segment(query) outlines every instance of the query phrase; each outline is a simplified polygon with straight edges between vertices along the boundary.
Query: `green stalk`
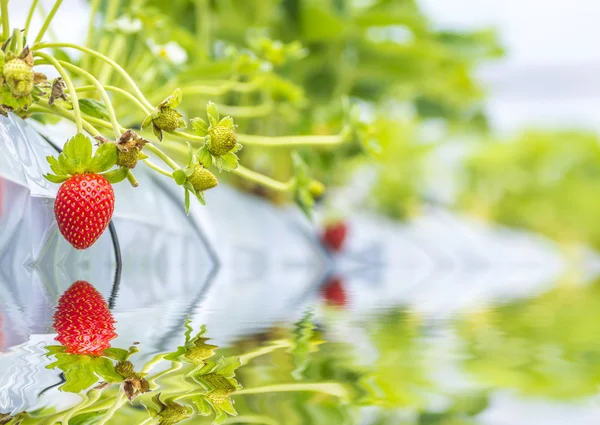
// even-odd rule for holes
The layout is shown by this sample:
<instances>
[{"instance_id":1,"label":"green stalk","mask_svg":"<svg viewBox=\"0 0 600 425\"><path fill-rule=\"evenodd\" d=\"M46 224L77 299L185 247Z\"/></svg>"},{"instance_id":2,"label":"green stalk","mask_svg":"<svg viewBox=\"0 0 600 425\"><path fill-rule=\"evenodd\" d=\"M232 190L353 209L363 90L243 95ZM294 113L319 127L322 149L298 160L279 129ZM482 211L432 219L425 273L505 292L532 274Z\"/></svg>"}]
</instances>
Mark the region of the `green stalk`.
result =
<instances>
[{"instance_id":1,"label":"green stalk","mask_svg":"<svg viewBox=\"0 0 600 425\"><path fill-rule=\"evenodd\" d=\"M135 103L138 108L146 114L148 114L152 111L147 110L141 102L137 98L121 88L109 85L103 85L105 90L114 92L119 94L125 97L134 103ZM76 88L77 92L91 91L95 91L96 87L92 85L87 86L81 86Z\"/></svg>"},{"instance_id":2,"label":"green stalk","mask_svg":"<svg viewBox=\"0 0 600 425\"><path fill-rule=\"evenodd\" d=\"M88 24L88 30L86 42L86 46L92 46L92 41L94 33L95 27L95 18L97 15L101 0L92 0L90 3L90 18ZM81 64L82 68L87 69L89 65L89 56L84 55Z\"/></svg>"},{"instance_id":3,"label":"green stalk","mask_svg":"<svg viewBox=\"0 0 600 425\"><path fill-rule=\"evenodd\" d=\"M23 33L23 35L26 39L29 30L32 18L39 0L33 0L27 15L25 26Z\"/></svg>"},{"instance_id":4,"label":"green stalk","mask_svg":"<svg viewBox=\"0 0 600 425\"><path fill-rule=\"evenodd\" d=\"M233 173L245 179L277 191L284 192L289 192L293 188L295 183L295 179L291 179L287 182L281 182L273 179L260 173L251 170L240 165L235 169L230 171Z\"/></svg>"},{"instance_id":5,"label":"green stalk","mask_svg":"<svg viewBox=\"0 0 600 425\"><path fill-rule=\"evenodd\" d=\"M111 44L110 53L108 57L112 60L122 54L123 50L126 45L126 38L122 34L118 34L115 38ZM100 70L98 74L98 78L100 81L107 82L109 81L113 69L108 63L104 63Z\"/></svg>"},{"instance_id":6,"label":"green stalk","mask_svg":"<svg viewBox=\"0 0 600 425\"><path fill-rule=\"evenodd\" d=\"M196 14L196 25L197 45L199 46L202 59L208 59L210 52L210 6L207 0L196 0L196 6L195 10Z\"/></svg>"},{"instance_id":7,"label":"green stalk","mask_svg":"<svg viewBox=\"0 0 600 425\"><path fill-rule=\"evenodd\" d=\"M106 10L106 14L104 23L104 27L114 21L117 15L119 4L119 0L109 0L108 5ZM103 31L100 42L98 46L98 52L105 53L110 45L111 38L111 34L105 31Z\"/></svg>"},{"instance_id":8,"label":"green stalk","mask_svg":"<svg viewBox=\"0 0 600 425\"><path fill-rule=\"evenodd\" d=\"M273 136L275 137L241 134L237 134L238 140L241 144L266 147L286 147L290 148L308 146L333 146L341 144L345 141L350 132L349 128L344 128L338 135L324 136Z\"/></svg>"},{"instance_id":9,"label":"green stalk","mask_svg":"<svg viewBox=\"0 0 600 425\"><path fill-rule=\"evenodd\" d=\"M50 12L46 18L43 25L38 34L34 42L34 44L40 43L43 37L51 22L58 10L63 0L56 0L56 1Z\"/></svg>"},{"instance_id":10,"label":"green stalk","mask_svg":"<svg viewBox=\"0 0 600 425\"><path fill-rule=\"evenodd\" d=\"M33 51L48 48L70 48L78 50L93 56L101 60L110 64L123 78L132 88L136 96L149 110L153 110L154 108L148 101L133 80L126 71L111 59L100 53L88 48L70 43L41 43L32 47Z\"/></svg>"},{"instance_id":11,"label":"green stalk","mask_svg":"<svg viewBox=\"0 0 600 425\"><path fill-rule=\"evenodd\" d=\"M173 169L174 170L176 170L180 168L178 164L173 161L170 157L163 152L157 147L151 143L146 143L145 148L154 154Z\"/></svg>"},{"instance_id":12,"label":"green stalk","mask_svg":"<svg viewBox=\"0 0 600 425\"><path fill-rule=\"evenodd\" d=\"M83 399L79 404L75 406L67 412L62 421L62 425L69 425L69 420L78 412L82 409L96 402L100 397L103 391L99 390L93 389L87 393L82 395Z\"/></svg>"},{"instance_id":13,"label":"green stalk","mask_svg":"<svg viewBox=\"0 0 600 425\"><path fill-rule=\"evenodd\" d=\"M268 385L261 387L257 387L244 389L234 392L232 396L256 394L279 392L296 392L301 391L320 392L342 398L347 397L347 391L341 384L333 382L329 383L300 383L278 384Z\"/></svg>"},{"instance_id":14,"label":"green stalk","mask_svg":"<svg viewBox=\"0 0 600 425\"><path fill-rule=\"evenodd\" d=\"M292 345L290 341L286 340L277 340L279 341L274 341L269 345L264 347L260 347L254 350L238 356L241 364L244 365L248 364L252 360L263 355L268 354L278 349L284 348L288 348Z\"/></svg>"},{"instance_id":15,"label":"green stalk","mask_svg":"<svg viewBox=\"0 0 600 425\"><path fill-rule=\"evenodd\" d=\"M71 79L62 66L55 58L45 53L41 52L36 52L35 54L40 57L47 60L59 73L67 85L72 104L75 117L75 122L77 127L77 131L81 133L83 130L82 118L81 113L79 106L78 97ZM59 0L57 3L61 2Z\"/></svg>"},{"instance_id":16,"label":"green stalk","mask_svg":"<svg viewBox=\"0 0 600 425\"><path fill-rule=\"evenodd\" d=\"M9 17L8 4L9 0L1 0L0 5L0 12L2 16L2 37L3 41L7 40L10 36L10 26Z\"/></svg>"},{"instance_id":17,"label":"green stalk","mask_svg":"<svg viewBox=\"0 0 600 425\"><path fill-rule=\"evenodd\" d=\"M67 119L75 123L75 118L73 113L55 104L50 107L47 102L44 104L42 99L40 99L37 104L30 106L27 112L35 113L39 113L53 115L62 117ZM101 135L89 122L82 118L83 128L93 136Z\"/></svg>"},{"instance_id":18,"label":"green stalk","mask_svg":"<svg viewBox=\"0 0 600 425\"><path fill-rule=\"evenodd\" d=\"M104 425L111 419L114 414L127 400L126 396L123 391L119 390L119 393L115 400L114 404L110 408L103 416L97 424L100 425Z\"/></svg>"},{"instance_id":19,"label":"green stalk","mask_svg":"<svg viewBox=\"0 0 600 425\"><path fill-rule=\"evenodd\" d=\"M132 171L130 169L127 174L127 178L130 184L134 187L138 187L139 185L139 184Z\"/></svg>"},{"instance_id":20,"label":"green stalk","mask_svg":"<svg viewBox=\"0 0 600 425\"><path fill-rule=\"evenodd\" d=\"M171 178L173 177L171 173L156 165L149 160L148 159L144 159L143 162L150 168L154 170L159 173Z\"/></svg>"},{"instance_id":21,"label":"green stalk","mask_svg":"<svg viewBox=\"0 0 600 425\"><path fill-rule=\"evenodd\" d=\"M239 415L241 416L231 417L222 423L227 424L232 424L236 423L247 424L251 424L274 425L279 425L279 422L271 417L259 415Z\"/></svg>"},{"instance_id":22,"label":"green stalk","mask_svg":"<svg viewBox=\"0 0 600 425\"><path fill-rule=\"evenodd\" d=\"M121 127L118 122L113 106L109 97L105 89L101 83L92 75L86 71L74 65L64 61L58 61L62 66L82 76L94 85L94 86L99 93L105 104L110 119L116 141L121 135Z\"/></svg>"}]
</instances>

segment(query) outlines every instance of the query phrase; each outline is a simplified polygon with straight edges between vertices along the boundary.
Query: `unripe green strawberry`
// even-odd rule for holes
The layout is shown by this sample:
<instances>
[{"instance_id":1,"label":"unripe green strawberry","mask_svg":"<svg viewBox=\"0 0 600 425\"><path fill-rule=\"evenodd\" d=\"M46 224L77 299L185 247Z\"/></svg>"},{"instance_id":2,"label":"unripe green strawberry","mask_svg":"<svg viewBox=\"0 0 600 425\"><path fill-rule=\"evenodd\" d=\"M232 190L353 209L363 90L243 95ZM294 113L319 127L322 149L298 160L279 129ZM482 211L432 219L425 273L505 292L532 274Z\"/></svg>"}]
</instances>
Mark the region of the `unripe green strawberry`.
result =
<instances>
[{"instance_id":1,"label":"unripe green strawberry","mask_svg":"<svg viewBox=\"0 0 600 425\"><path fill-rule=\"evenodd\" d=\"M134 368L133 364L129 361L121 361L117 363L115 367L115 371L124 378L126 379L131 378L136 378L137 374L134 372Z\"/></svg>"},{"instance_id":2,"label":"unripe green strawberry","mask_svg":"<svg viewBox=\"0 0 600 425\"><path fill-rule=\"evenodd\" d=\"M2 73L5 81L9 88L13 96L18 98L27 96L32 93L34 85L34 72L31 66L29 65L23 60L19 58L15 58L5 63Z\"/></svg>"},{"instance_id":3,"label":"unripe green strawberry","mask_svg":"<svg viewBox=\"0 0 600 425\"><path fill-rule=\"evenodd\" d=\"M209 189L216 187L218 183L217 179L212 172L202 166L203 165L198 164L195 168L193 173L188 179L188 180L197 192L202 192Z\"/></svg>"},{"instance_id":4,"label":"unripe green strawberry","mask_svg":"<svg viewBox=\"0 0 600 425\"><path fill-rule=\"evenodd\" d=\"M161 393L159 393L152 399L159 407L160 405L160 410L157 415L159 425L172 425L182 421L186 419L190 416L190 413L186 407L182 405L171 400L167 400L166 402L161 402L160 397Z\"/></svg>"},{"instance_id":5,"label":"unripe green strawberry","mask_svg":"<svg viewBox=\"0 0 600 425\"><path fill-rule=\"evenodd\" d=\"M125 167L132 169L136 166L139 159L139 148L132 148L127 151L118 150L117 161L115 165Z\"/></svg>"},{"instance_id":6,"label":"unripe green strawberry","mask_svg":"<svg viewBox=\"0 0 600 425\"><path fill-rule=\"evenodd\" d=\"M227 399L236 389L226 378L218 374L214 373L210 373L203 376L202 379L206 381L210 385L211 389L206 393L206 398L215 403L219 403Z\"/></svg>"},{"instance_id":7,"label":"unripe green strawberry","mask_svg":"<svg viewBox=\"0 0 600 425\"><path fill-rule=\"evenodd\" d=\"M210 135L211 139L208 149L210 153L216 156L224 155L230 151L236 146L237 142L237 137L234 130L232 128L221 126L215 126L210 129L208 133Z\"/></svg>"},{"instance_id":8,"label":"unripe green strawberry","mask_svg":"<svg viewBox=\"0 0 600 425\"><path fill-rule=\"evenodd\" d=\"M180 122L181 114L174 109L168 107L164 107L160 109L157 115L152 121L155 126L161 130L168 131L172 131L176 130L179 126Z\"/></svg>"},{"instance_id":9,"label":"unripe green strawberry","mask_svg":"<svg viewBox=\"0 0 600 425\"><path fill-rule=\"evenodd\" d=\"M188 348L187 352L183 355L189 360L196 365L200 365L204 364L204 360L211 357L215 354L215 350L219 346L207 344L208 338L199 338L194 342L194 346Z\"/></svg>"}]
</instances>

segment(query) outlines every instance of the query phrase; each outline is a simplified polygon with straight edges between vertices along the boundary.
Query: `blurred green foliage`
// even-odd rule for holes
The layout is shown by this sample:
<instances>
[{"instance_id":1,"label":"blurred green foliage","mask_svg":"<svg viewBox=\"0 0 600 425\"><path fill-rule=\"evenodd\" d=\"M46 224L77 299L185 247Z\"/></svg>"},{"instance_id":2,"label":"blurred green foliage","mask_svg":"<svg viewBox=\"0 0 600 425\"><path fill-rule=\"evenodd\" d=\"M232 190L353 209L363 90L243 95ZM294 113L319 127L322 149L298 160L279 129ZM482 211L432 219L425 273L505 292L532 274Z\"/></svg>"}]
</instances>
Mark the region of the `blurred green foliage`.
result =
<instances>
[{"instance_id":1,"label":"blurred green foliage","mask_svg":"<svg viewBox=\"0 0 600 425\"><path fill-rule=\"evenodd\" d=\"M464 178L464 188L458 199L460 206L492 220L508 225L532 230L566 243L585 242L596 248L600 248L600 226L597 219L600 215L600 204L594 195L600 192L600 140L596 134L572 131L554 132L530 131L512 140L495 142L481 145L467 161Z\"/></svg>"},{"instance_id":2,"label":"blurred green foliage","mask_svg":"<svg viewBox=\"0 0 600 425\"><path fill-rule=\"evenodd\" d=\"M305 148L300 150L315 177L330 185L344 185L357 169L375 160L377 175L373 207L396 218L405 218L418 209L422 197L421 166L431 150L423 147L418 127L431 120L442 122L444 126L437 143L458 131L485 132L488 124L482 106L484 92L472 74L477 63L503 54L493 31L456 32L438 29L425 15L416 0L199 0L145 1L130 0L123 3L118 14L142 21L141 31L123 36L129 59L126 69L141 81L142 89L158 102L179 86L185 92L182 108L189 116L199 115L204 101L211 99L220 104L222 112L234 117L241 133L268 135L333 135L350 125L351 136L341 147ZM241 160L252 168L282 180L294 174L292 160L280 151L268 153L247 146L241 153ZM186 52L184 61L175 61L171 43ZM277 200L277 195L244 185L248 189ZM125 115L133 109L125 101L118 112ZM350 117L348 104L358 106L359 112ZM223 83L236 83L232 89L221 90ZM132 116L130 123L134 124L139 117ZM378 144L383 146L382 150L371 149Z\"/></svg>"},{"instance_id":3,"label":"blurred green foliage","mask_svg":"<svg viewBox=\"0 0 600 425\"><path fill-rule=\"evenodd\" d=\"M596 316L600 316L600 281L586 286L563 284L535 299L511 303L474 314L462 321L458 326L460 336L464 339L464 345L467 355L464 365L467 370L491 389L510 388L527 395L561 399L576 399L597 394L598 382L600 378L600 341L597 337Z\"/></svg>"}]
</instances>

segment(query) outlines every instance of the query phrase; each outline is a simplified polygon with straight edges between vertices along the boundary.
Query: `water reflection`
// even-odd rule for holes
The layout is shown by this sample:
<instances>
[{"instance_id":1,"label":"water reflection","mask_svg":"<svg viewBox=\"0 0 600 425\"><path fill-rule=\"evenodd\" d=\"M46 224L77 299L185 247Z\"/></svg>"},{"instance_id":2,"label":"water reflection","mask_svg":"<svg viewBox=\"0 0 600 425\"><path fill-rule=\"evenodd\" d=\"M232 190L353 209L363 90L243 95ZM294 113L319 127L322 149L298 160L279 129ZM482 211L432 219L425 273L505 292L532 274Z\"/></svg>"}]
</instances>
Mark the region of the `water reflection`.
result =
<instances>
[{"instance_id":1,"label":"water reflection","mask_svg":"<svg viewBox=\"0 0 600 425\"><path fill-rule=\"evenodd\" d=\"M54 383L41 391L45 395L26 409L15 409L0 417L0 423L126 424L225 423L304 424L486 424L500 393L510 389L527 403L530 397L579 401L596 394L599 375L600 344L594 320L600 310L600 280L586 285L562 284L540 296L468 312L441 320L398 306L372 316L351 316L337 293L344 282L336 276L324 286L321 295L336 308L311 307L295 324L274 324L262 332L244 336L220 348L213 341L210 326L195 326L190 318L183 321L171 350L150 355L134 339L123 345L115 338L119 328L100 293L89 282L77 281L60 296L55 316L56 340L63 345L45 344L46 369L57 372Z\"/></svg>"}]
</instances>

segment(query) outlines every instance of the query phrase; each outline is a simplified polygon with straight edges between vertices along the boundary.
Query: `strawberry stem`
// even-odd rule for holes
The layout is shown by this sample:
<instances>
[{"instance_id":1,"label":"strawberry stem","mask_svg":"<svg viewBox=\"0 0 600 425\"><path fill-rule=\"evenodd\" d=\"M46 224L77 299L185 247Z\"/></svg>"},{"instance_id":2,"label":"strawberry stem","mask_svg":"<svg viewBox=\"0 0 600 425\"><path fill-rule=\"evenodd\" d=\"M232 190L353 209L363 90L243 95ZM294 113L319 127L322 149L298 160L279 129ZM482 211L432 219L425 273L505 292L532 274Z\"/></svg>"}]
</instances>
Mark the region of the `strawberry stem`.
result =
<instances>
[{"instance_id":1,"label":"strawberry stem","mask_svg":"<svg viewBox=\"0 0 600 425\"><path fill-rule=\"evenodd\" d=\"M132 88L136 96L149 110L153 110L154 108L149 102L129 75L124 69L111 59L101 53L85 47L70 43L41 43L33 46L31 49L35 51L48 48L69 48L81 51L104 61L111 65L123 78Z\"/></svg>"},{"instance_id":2,"label":"strawberry stem","mask_svg":"<svg viewBox=\"0 0 600 425\"><path fill-rule=\"evenodd\" d=\"M10 36L10 26L9 19L8 4L9 0L1 0L0 5L0 10L2 21L2 39L3 41L7 40Z\"/></svg>"},{"instance_id":3,"label":"strawberry stem","mask_svg":"<svg viewBox=\"0 0 600 425\"><path fill-rule=\"evenodd\" d=\"M28 14L26 20L25 27L23 33L24 38L26 38L29 30L32 18L39 0L33 0L29 9Z\"/></svg>"},{"instance_id":4,"label":"strawberry stem","mask_svg":"<svg viewBox=\"0 0 600 425\"><path fill-rule=\"evenodd\" d=\"M100 6L100 0L92 0L90 3L90 10L89 15L88 30L86 42L86 46L92 46L92 42L94 33L95 25L94 25L96 18L99 14L98 15L98 10ZM84 55L81 61L81 67L87 70L89 63L90 56Z\"/></svg>"},{"instance_id":5,"label":"strawberry stem","mask_svg":"<svg viewBox=\"0 0 600 425\"><path fill-rule=\"evenodd\" d=\"M149 160L147 159L146 159L142 161L150 168L159 173L171 178L173 177L171 173L156 165Z\"/></svg>"},{"instance_id":6,"label":"strawberry stem","mask_svg":"<svg viewBox=\"0 0 600 425\"><path fill-rule=\"evenodd\" d=\"M237 135L239 142L244 144L265 147L286 147L291 148L307 146L333 146L341 144L346 140L350 131L346 126L338 135L320 136L263 136L242 134L238 133Z\"/></svg>"},{"instance_id":7,"label":"strawberry stem","mask_svg":"<svg viewBox=\"0 0 600 425\"><path fill-rule=\"evenodd\" d=\"M53 6L46 18L43 25L38 34L34 42L34 44L40 43L42 39L50 24L58 10L63 0L56 0L56 1Z\"/></svg>"},{"instance_id":8,"label":"strawberry stem","mask_svg":"<svg viewBox=\"0 0 600 425\"><path fill-rule=\"evenodd\" d=\"M165 163L170 166L173 170L176 170L180 168L178 164L170 158L170 157L157 147L151 143L147 143L145 146L146 149L153 153Z\"/></svg>"},{"instance_id":9,"label":"strawberry stem","mask_svg":"<svg viewBox=\"0 0 600 425\"><path fill-rule=\"evenodd\" d=\"M106 91L111 91L119 94L127 98L134 103L135 103L138 108L146 114L148 114L152 111L146 108L137 98L121 88L110 85L102 85ZM96 87L92 85L82 86L76 88L77 92L95 91Z\"/></svg>"},{"instance_id":10,"label":"strawberry stem","mask_svg":"<svg viewBox=\"0 0 600 425\"><path fill-rule=\"evenodd\" d=\"M68 119L73 122L75 122L75 117L73 113L59 106L55 102L52 106L48 105L48 101L40 99L37 104L31 106L28 111L34 113L40 113L53 115L57 115L64 118ZM100 135L99 131L86 120L82 118L82 124L84 129L93 136Z\"/></svg>"},{"instance_id":11,"label":"strawberry stem","mask_svg":"<svg viewBox=\"0 0 600 425\"><path fill-rule=\"evenodd\" d=\"M231 171L231 172L250 181L280 192L288 192L292 190L295 184L295 180L293 177L286 182L281 182L273 179L269 177L257 172L246 168L241 165L237 165L239 166Z\"/></svg>"},{"instance_id":12,"label":"strawberry stem","mask_svg":"<svg viewBox=\"0 0 600 425\"><path fill-rule=\"evenodd\" d=\"M139 185L138 181L137 180L131 170L129 170L127 174L127 178L130 183L133 187L138 187Z\"/></svg>"},{"instance_id":13,"label":"strawberry stem","mask_svg":"<svg viewBox=\"0 0 600 425\"><path fill-rule=\"evenodd\" d=\"M78 97L71 79L64 69L62 65L53 57L43 52L36 52L35 55L42 58L47 60L59 73L67 85L73 108L78 133L83 133L83 128L82 117L79 105Z\"/></svg>"},{"instance_id":14,"label":"strawberry stem","mask_svg":"<svg viewBox=\"0 0 600 425\"><path fill-rule=\"evenodd\" d=\"M113 106L109 97L105 89L101 83L91 74L80 68L67 62L63 61L59 61L60 64L66 68L82 76L92 83L96 89L99 93L105 104L110 119L116 141L121 135L120 126L117 120L115 112Z\"/></svg>"}]
</instances>

